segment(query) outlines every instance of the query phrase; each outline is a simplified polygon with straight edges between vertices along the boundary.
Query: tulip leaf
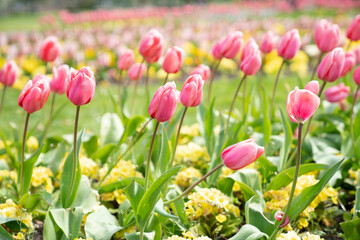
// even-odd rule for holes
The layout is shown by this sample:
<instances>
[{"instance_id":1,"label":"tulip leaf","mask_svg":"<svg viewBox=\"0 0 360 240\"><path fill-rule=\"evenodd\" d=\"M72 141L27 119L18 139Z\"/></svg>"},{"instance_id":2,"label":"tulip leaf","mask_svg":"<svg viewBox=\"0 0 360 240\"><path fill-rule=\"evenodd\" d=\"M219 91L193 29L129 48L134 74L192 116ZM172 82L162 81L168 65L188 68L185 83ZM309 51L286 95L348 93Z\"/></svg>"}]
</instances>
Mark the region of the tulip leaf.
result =
<instances>
[{"instance_id":1,"label":"tulip leaf","mask_svg":"<svg viewBox=\"0 0 360 240\"><path fill-rule=\"evenodd\" d=\"M157 168L157 174L160 175L172 167L173 166L170 166L171 153L169 143L169 141L165 127L162 124L161 127L161 143L160 152L158 157Z\"/></svg>"},{"instance_id":2,"label":"tulip leaf","mask_svg":"<svg viewBox=\"0 0 360 240\"><path fill-rule=\"evenodd\" d=\"M254 226L258 228L260 231L265 233L269 235L273 232L274 228L274 223L266 218L263 213L265 206L265 202L263 198L259 196L253 196L253 197L249 199L246 203L245 208L245 212L246 224L249 224Z\"/></svg>"},{"instance_id":3,"label":"tulip leaf","mask_svg":"<svg viewBox=\"0 0 360 240\"><path fill-rule=\"evenodd\" d=\"M140 233L138 232L134 233L125 233L125 236L126 240L140 240ZM155 232L144 232L143 240L154 240L155 234Z\"/></svg>"},{"instance_id":4,"label":"tulip leaf","mask_svg":"<svg viewBox=\"0 0 360 240\"><path fill-rule=\"evenodd\" d=\"M65 161L63 169L60 180L60 197L63 208L69 208L74 201L75 200L80 183L81 179L81 174L80 161L77 161L77 165L76 169L73 169L73 160L74 162L73 155L73 146L72 149L69 153ZM76 150L77 158L79 158L79 154L81 146L82 141L82 137L85 131L84 129L83 129L78 136L77 141L77 148ZM71 187L71 181L74 176L75 181L72 188Z\"/></svg>"},{"instance_id":5,"label":"tulip leaf","mask_svg":"<svg viewBox=\"0 0 360 240\"><path fill-rule=\"evenodd\" d=\"M355 217L360 218L360 186L357 186L356 193L355 201L354 210L354 219Z\"/></svg>"},{"instance_id":6,"label":"tulip leaf","mask_svg":"<svg viewBox=\"0 0 360 240\"><path fill-rule=\"evenodd\" d=\"M182 199L180 199L174 202L170 205L172 209L175 213L180 219L182 223L186 226L189 226L189 222L186 215L185 208L184 200ZM174 191L176 190L171 190L168 196L169 196L170 200L171 199L175 198L177 195L178 194Z\"/></svg>"},{"instance_id":7,"label":"tulip leaf","mask_svg":"<svg viewBox=\"0 0 360 240\"><path fill-rule=\"evenodd\" d=\"M31 211L35 209L41 202L41 201L45 201L48 205L51 205L52 201L51 194L50 194L47 192L42 192L33 194L26 193L20 200L21 205L22 203L23 208L27 209L27 211Z\"/></svg>"},{"instance_id":8,"label":"tulip leaf","mask_svg":"<svg viewBox=\"0 0 360 240\"><path fill-rule=\"evenodd\" d=\"M252 240L263 239L267 239L268 237L268 235L262 232L257 228L255 226L248 224L244 224L246 225L243 225L237 233L237 234L230 238L229 240Z\"/></svg>"},{"instance_id":9,"label":"tulip leaf","mask_svg":"<svg viewBox=\"0 0 360 240\"><path fill-rule=\"evenodd\" d=\"M281 108L279 108L281 115L281 120L284 130L285 134L285 138L284 143L281 147L280 150L280 160L279 164L280 170L283 170L284 167L288 158L289 153L291 148L292 140L292 136L293 136L290 123L289 122L285 117L283 112Z\"/></svg>"},{"instance_id":10,"label":"tulip leaf","mask_svg":"<svg viewBox=\"0 0 360 240\"><path fill-rule=\"evenodd\" d=\"M144 185L144 179L142 178L135 177L131 178L126 178L119 181L113 182L112 183L101 186L98 190L99 194L107 193L112 192L119 189L122 189L128 186L134 181L142 185Z\"/></svg>"},{"instance_id":11,"label":"tulip leaf","mask_svg":"<svg viewBox=\"0 0 360 240\"><path fill-rule=\"evenodd\" d=\"M133 180L125 189L124 187L124 192L126 195L126 196L130 202L133 209L136 214L138 207L140 201L145 193L145 191L143 187L139 184Z\"/></svg>"},{"instance_id":12,"label":"tulip leaf","mask_svg":"<svg viewBox=\"0 0 360 240\"><path fill-rule=\"evenodd\" d=\"M12 236L0 225L0 239L7 240L13 240Z\"/></svg>"},{"instance_id":13,"label":"tulip leaf","mask_svg":"<svg viewBox=\"0 0 360 240\"><path fill-rule=\"evenodd\" d=\"M31 184L31 178L33 173L33 169L38 158L42 150L42 149L43 144L40 148L38 148L36 152L27 159L24 162L24 170L23 168L24 174L24 180L23 191L20 195L24 195L28 190ZM20 179L20 176L18 176L19 178L17 179ZM20 189L19 187L18 189Z\"/></svg>"},{"instance_id":14,"label":"tulip leaf","mask_svg":"<svg viewBox=\"0 0 360 240\"><path fill-rule=\"evenodd\" d=\"M165 217L174 219L178 219L180 218L176 216L169 213L165 210L163 200L160 198L158 202L157 202L155 206L154 211L160 215Z\"/></svg>"},{"instance_id":15,"label":"tulip leaf","mask_svg":"<svg viewBox=\"0 0 360 240\"><path fill-rule=\"evenodd\" d=\"M105 113L101 119L100 132L101 145L105 145L110 143L117 144L120 140L124 132L124 127L118 115L114 113Z\"/></svg>"},{"instance_id":16,"label":"tulip leaf","mask_svg":"<svg viewBox=\"0 0 360 240\"><path fill-rule=\"evenodd\" d=\"M16 160L15 156L12 151L6 140L6 139L5 135L1 129L0 130L0 136L2 140L6 153L10 159L13 166L16 168L18 167L18 162Z\"/></svg>"},{"instance_id":17,"label":"tulip leaf","mask_svg":"<svg viewBox=\"0 0 360 240\"><path fill-rule=\"evenodd\" d=\"M340 223L340 225L345 234L346 239L349 240L356 240L360 239L360 219L356 219L352 220Z\"/></svg>"},{"instance_id":18,"label":"tulip leaf","mask_svg":"<svg viewBox=\"0 0 360 240\"><path fill-rule=\"evenodd\" d=\"M90 156L97 150L99 146L98 145L98 137L96 135L92 135L92 137L91 135L87 141L84 141L83 139L83 146L85 150L87 155Z\"/></svg>"},{"instance_id":19,"label":"tulip leaf","mask_svg":"<svg viewBox=\"0 0 360 240\"><path fill-rule=\"evenodd\" d=\"M66 153L66 143L64 142L60 143L57 148L49 151L44 154L41 154L37 163L36 162L36 166L40 161L41 163L41 164L46 166L51 169L52 172L55 176L58 172L60 164Z\"/></svg>"},{"instance_id":20,"label":"tulip leaf","mask_svg":"<svg viewBox=\"0 0 360 240\"><path fill-rule=\"evenodd\" d=\"M354 135L354 139L358 139L360 136L360 128L357 126L360 126L360 112L359 110L353 122L353 125L351 127Z\"/></svg>"},{"instance_id":21,"label":"tulip leaf","mask_svg":"<svg viewBox=\"0 0 360 240\"><path fill-rule=\"evenodd\" d=\"M128 121L125 127L125 130L123 135L120 141L120 144L124 142L125 142L128 137L133 135L137 133L137 128L144 122L145 118L142 116L134 116Z\"/></svg>"},{"instance_id":22,"label":"tulip leaf","mask_svg":"<svg viewBox=\"0 0 360 240\"><path fill-rule=\"evenodd\" d=\"M54 221L68 239L74 239L78 237L81 225L82 218L84 214L81 208L77 207L75 208L67 209L61 208L55 209L51 209L50 212Z\"/></svg>"},{"instance_id":23,"label":"tulip leaf","mask_svg":"<svg viewBox=\"0 0 360 240\"><path fill-rule=\"evenodd\" d=\"M97 198L97 194L91 187L91 183L87 176L83 175L82 174L79 189L77 193L77 195L72 205L74 207L81 207L84 213L85 214L86 214L92 211L98 204Z\"/></svg>"},{"instance_id":24,"label":"tulip leaf","mask_svg":"<svg viewBox=\"0 0 360 240\"><path fill-rule=\"evenodd\" d=\"M109 156L111 154L115 147L115 144L111 143L108 144L104 145L103 145L96 150L91 156L92 159L100 159L102 162L104 164Z\"/></svg>"},{"instance_id":25,"label":"tulip leaf","mask_svg":"<svg viewBox=\"0 0 360 240\"><path fill-rule=\"evenodd\" d=\"M23 222L18 220L18 219L13 218L9 218L2 215L0 215L0 225L5 224L6 226L7 227L13 230L17 230L26 229L28 228Z\"/></svg>"}]
</instances>

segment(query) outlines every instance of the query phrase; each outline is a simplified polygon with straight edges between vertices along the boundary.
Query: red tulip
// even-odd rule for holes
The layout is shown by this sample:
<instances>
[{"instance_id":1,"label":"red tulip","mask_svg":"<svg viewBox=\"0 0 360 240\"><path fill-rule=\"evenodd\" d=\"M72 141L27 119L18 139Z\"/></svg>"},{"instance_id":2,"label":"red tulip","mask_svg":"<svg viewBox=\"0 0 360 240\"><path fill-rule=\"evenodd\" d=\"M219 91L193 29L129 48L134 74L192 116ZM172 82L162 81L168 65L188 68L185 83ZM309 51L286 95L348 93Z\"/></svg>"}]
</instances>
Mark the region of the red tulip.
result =
<instances>
[{"instance_id":1,"label":"red tulip","mask_svg":"<svg viewBox=\"0 0 360 240\"><path fill-rule=\"evenodd\" d=\"M68 86L67 92L67 96L68 98L74 105L79 106L84 105L90 102L94 96L96 84L94 74L90 68L88 67L82 67L77 73L74 78L71 79Z\"/></svg>"},{"instance_id":2,"label":"red tulip","mask_svg":"<svg viewBox=\"0 0 360 240\"><path fill-rule=\"evenodd\" d=\"M203 93L203 88L204 82L200 75L196 74L194 74L189 77L184 84L180 93L180 100L183 105L187 107L195 107L199 105L202 99Z\"/></svg>"},{"instance_id":3,"label":"red tulip","mask_svg":"<svg viewBox=\"0 0 360 240\"><path fill-rule=\"evenodd\" d=\"M134 62L135 58L133 51L129 49L126 49L121 55L117 63L117 67L121 70L128 70Z\"/></svg>"},{"instance_id":4,"label":"red tulip","mask_svg":"<svg viewBox=\"0 0 360 240\"><path fill-rule=\"evenodd\" d=\"M333 82L337 79L338 79L343 68L345 60L345 56L344 52L342 48L335 48L335 49L328 53L324 58L319 65L317 72L319 80L320 79L329 82Z\"/></svg>"},{"instance_id":5,"label":"red tulip","mask_svg":"<svg viewBox=\"0 0 360 240\"><path fill-rule=\"evenodd\" d=\"M18 75L18 68L15 62L14 61L10 61L10 62L4 64L0 72L0 82L5 85L10 87L13 86L14 83Z\"/></svg>"},{"instance_id":6,"label":"red tulip","mask_svg":"<svg viewBox=\"0 0 360 240\"><path fill-rule=\"evenodd\" d=\"M159 59L161 57L164 43L163 37L158 31L153 29L147 33L141 41L139 50L140 54L144 57L147 62L150 63L157 62Z\"/></svg>"},{"instance_id":7,"label":"red tulip","mask_svg":"<svg viewBox=\"0 0 360 240\"><path fill-rule=\"evenodd\" d=\"M210 68L206 65L202 64L200 65L193 70L190 74L190 75L199 74L205 82L210 76L211 74Z\"/></svg>"},{"instance_id":8,"label":"red tulip","mask_svg":"<svg viewBox=\"0 0 360 240\"><path fill-rule=\"evenodd\" d=\"M183 63L184 53L184 51L179 47L175 46L168 50L167 54L166 54L163 62L162 67L166 73L170 74L171 73L177 73L181 68Z\"/></svg>"},{"instance_id":9,"label":"red tulip","mask_svg":"<svg viewBox=\"0 0 360 240\"><path fill-rule=\"evenodd\" d=\"M338 25L336 24L332 24L326 20L322 19L317 23L315 31L315 35L314 39L318 47L321 51L322 52L328 52L332 50L337 46L340 35L340 30Z\"/></svg>"},{"instance_id":10,"label":"red tulip","mask_svg":"<svg viewBox=\"0 0 360 240\"><path fill-rule=\"evenodd\" d=\"M63 65L57 68L53 67L53 79L50 83L51 91L52 91L58 94L63 94L66 92L70 78L70 70L68 65Z\"/></svg>"},{"instance_id":11,"label":"red tulip","mask_svg":"<svg viewBox=\"0 0 360 240\"><path fill-rule=\"evenodd\" d=\"M346 33L347 38L353 41L356 41L360 39L360 14L353 19L353 20L349 26Z\"/></svg>"},{"instance_id":12,"label":"red tulip","mask_svg":"<svg viewBox=\"0 0 360 240\"><path fill-rule=\"evenodd\" d=\"M288 31L282 38L278 47L277 52L278 50L278 55L286 60L289 60L293 58L299 50L300 49L301 41L299 33L297 29L293 29L289 31Z\"/></svg>"},{"instance_id":13,"label":"red tulip","mask_svg":"<svg viewBox=\"0 0 360 240\"><path fill-rule=\"evenodd\" d=\"M51 36L47 38L41 43L39 50L39 56L42 60L47 62L51 62L55 61L58 56L60 55L61 49L60 45L56 37L52 36Z\"/></svg>"}]
</instances>

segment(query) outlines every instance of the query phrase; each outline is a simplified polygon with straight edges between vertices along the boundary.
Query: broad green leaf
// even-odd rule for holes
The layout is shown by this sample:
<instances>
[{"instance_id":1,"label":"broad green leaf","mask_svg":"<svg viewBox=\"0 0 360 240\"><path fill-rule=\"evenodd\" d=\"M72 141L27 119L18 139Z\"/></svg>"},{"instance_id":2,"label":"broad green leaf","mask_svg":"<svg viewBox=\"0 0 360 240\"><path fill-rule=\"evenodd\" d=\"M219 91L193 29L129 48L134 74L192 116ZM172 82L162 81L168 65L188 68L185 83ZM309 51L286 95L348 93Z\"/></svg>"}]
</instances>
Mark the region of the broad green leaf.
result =
<instances>
[{"instance_id":1,"label":"broad green leaf","mask_svg":"<svg viewBox=\"0 0 360 240\"><path fill-rule=\"evenodd\" d=\"M76 196L75 200L72 205L74 207L81 207L85 215L86 214L90 212L94 209L94 208L98 206L97 195L97 194L91 187L91 183L89 179L84 175L82 175L81 178L79 189Z\"/></svg>"},{"instance_id":2,"label":"broad green leaf","mask_svg":"<svg viewBox=\"0 0 360 240\"><path fill-rule=\"evenodd\" d=\"M355 118L353 122L352 129L354 135L354 139L358 139L360 136L360 128L357 126L360 126L360 111L357 112L359 113L357 113Z\"/></svg>"},{"instance_id":3,"label":"broad green leaf","mask_svg":"<svg viewBox=\"0 0 360 240\"><path fill-rule=\"evenodd\" d=\"M140 201L145 193L145 191L143 187L139 184L133 180L125 189L124 187L124 192L126 195L131 204L132 207L135 213L137 212L138 206L140 202Z\"/></svg>"},{"instance_id":4,"label":"broad green leaf","mask_svg":"<svg viewBox=\"0 0 360 240\"><path fill-rule=\"evenodd\" d=\"M248 224L244 224L240 229L237 234L230 238L229 240L250 240L267 239L268 237L268 235L262 232L257 228L255 226Z\"/></svg>"},{"instance_id":5,"label":"broad green leaf","mask_svg":"<svg viewBox=\"0 0 360 240\"><path fill-rule=\"evenodd\" d=\"M160 215L165 217L174 219L178 219L178 217L169 213L165 210L163 200L160 198L158 202L157 202L155 206L154 211Z\"/></svg>"},{"instance_id":6,"label":"broad green leaf","mask_svg":"<svg viewBox=\"0 0 360 240\"><path fill-rule=\"evenodd\" d=\"M54 221L56 224L62 231L67 238L72 240L78 237L81 225L82 218L84 214L82 210L82 209L77 207L77 208L66 209L62 208L55 209L51 209L50 212Z\"/></svg>"},{"instance_id":7,"label":"broad green leaf","mask_svg":"<svg viewBox=\"0 0 360 240\"><path fill-rule=\"evenodd\" d=\"M190 225L189 224L186 214L185 209L184 199L180 199L170 204L172 209L175 213L180 219L182 223L186 226ZM169 198L172 199L176 197L178 195L175 190L171 190L169 194Z\"/></svg>"},{"instance_id":8,"label":"broad green leaf","mask_svg":"<svg viewBox=\"0 0 360 240\"><path fill-rule=\"evenodd\" d=\"M357 185L356 192L356 196L354 208L354 219L355 217L360 218L360 187L358 186Z\"/></svg>"},{"instance_id":9,"label":"broad green leaf","mask_svg":"<svg viewBox=\"0 0 360 240\"><path fill-rule=\"evenodd\" d=\"M305 210L322 190L326 185L339 168L343 162L345 160L343 159L334 165L329 169L328 169L320 180L314 185L306 188L298 195L294 198L289 211L289 215L290 221L294 220L299 214Z\"/></svg>"},{"instance_id":10,"label":"broad green leaf","mask_svg":"<svg viewBox=\"0 0 360 240\"><path fill-rule=\"evenodd\" d=\"M124 228L120 227L115 217L110 213L106 207L102 206L97 210L98 211L89 214L86 221L84 229L86 234L86 238L90 238L98 240L110 240L113 234L118 231L123 229Z\"/></svg>"},{"instance_id":11,"label":"broad green leaf","mask_svg":"<svg viewBox=\"0 0 360 240\"><path fill-rule=\"evenodd\" d=\"M125 130L120 142L120 144L124 142L128 137L133 135L137 133L137 128L144 122L145 118L142 116L134 116L128 121L125 127Z\"/></svg>"},{"instance_id":12,"label":"broad green leaf","mask_svg":"<svg viewBox=\"0 0 360 240\"><path fill-rule=\"evenodd\" d=\"M137 221L140 227L140 230L144 228L159 198L163 187L171 177L179 171L181 167L179 166L178 166L173 168L166 172L153 182L153 183L150 187L145 193L140 202L138 206L138 210L136 214Z\"/></svg>"},{"instance_id":13,"label":"broad green leaf","mask_svg":"<svg viewBox=\"0 0 360 240\"><path fill-rule=\"evenodd\" d=\"M3 224L4 224L9 228L13 230L27 229L27 226L22 222L17 219L11 218L6 217L2 215L0 215L0 225Z\"/></svg>"},{"instance_id":14,"label":"broad green leaf","mask_svg":"<svg viewBox=\"0 0 360 240\"><path fill-rule=\"evenodd\" d=\"M4 148L7 154L11 161L12 165L16 168L18 168L18 164L19 165L17 161L16 160L15 156L12 151L10 147L7 143L5 135L1 129L0 132L0 136L4 145Z\"/></svg>"},{"instance_id":15,"label":"broad green leaf","mask_svg":"<svg viewBox=\"0 0 360 240\"><path fill-rule=\"evenodd\" d=\"M286 169L281 172L277 175L274 178L267 187L265 191L273 190L277 190L290 184L293 180L294 175L295 171L295 167L291 167L291 168ZM328 166L324 164L308 163L310 164L303 164L300 166L299 175L300 176L309 172L328 169Z\"/></svg>"},{"instance_id":16,"label":"broad green leaf","mask_svg":"<svg viewBox=\"0 0 360 240\"><path fill-rule=\"evenodd\" d=\"M111 143L116 144L119 142L121 137L124 132L124 127L118 115L114 113L107 113L105 114L104 114L101 120L100 130L100 134L101 144L104 145Z\"/></svg>"},{"instance_id":17,"label":"broad green leaf","mask_svg":"<svg viewBox=\"0 0 360 240\"><path fill-rule=\"evenodd\" d=\"M138 232L134 233L129 233L131 234L125 233L125 236L126 240L140 240L140 233ZM144 240L154 240L155 234L155 232L144 232L143 239Z\"/></svg>"},{"instance_id":18,"label":"broad green leaf","mask_svg":"<svg viewBox=\"0 0 360 240\"><path fill-rule=\"evenodd\" d=\"M13 240L12 236L0 225L0 239L5 240Z\"/></svg>"},{"instance_id":19,"label":"broad green leaf","mask_svg":"<svg viewBox=\"0 0 360 240\"><path fill-rule=\"evenodd\" d=\"M115 144L111 143L103 145L101 147L97 148L97 149L91 156L92 159L101 159L102 163L104 164L109 156L111 154L115 147Z\"/></svg>"},{"instance_id":20,"label":"broad green leaf","mask_svg":"<svg viewBox=\"0 0 360 240\"><path fill-rule=\"evenodd\" d=\"M89 141L83 141L83 146L86 152L87 156L91 156L97 149L99 147L98 144L98 137L95 135L91 136L88 140Z\"/></svg>"},{"instance_id":21,"label":"broad green leaf","mask_svg":"<svg viewBox=\"0 0 360 240\"><path fill-rule=\"evenodd\" d=\"M66 143L64 142L60 143L57 148L49 151L44 154L41 154L37 163L36 163L37 165L39 161L42 165L46 166L51 169L52 172L55 176L58 173L60 164L66 153Z\"/></svg>"},{"instance_id":22,"label":"broad green leaf","mask_svg":"<svg viewBox=\"0 0 360 240\"><path fill-rule=\"evenodd\" d=\"M225 132L224 123L222 117L220 117L220 131L217 137L216 138L215 144L211 158L210 169L212 169L214 168L221 163L221 151L223 147L224 142ZM211 186L215 185L215 184L219 177L221 173L219 170L211 174L207 180L208 185Z\"/></svg>"},{"instance_id":23,"label":"broad green leaf","mask_svg":"<svg viewBox=\"0 0 360 240\"><path fill-rule=\"evenodd\" d=\"M165 127L162 124L161 127L161 144L160 151L157 163L157 174L160 175L165 172L172 167L170 164L171 153L169 143L169 139L168 139Z\"/></svg>"},{"instance_id":24,"label":"broad green leaf","mask_svg":"<svg viewBox=\"0 0 360 240\"><path fill-rule=\"evenodd\" d=\"M20 203L24 206L22 207L28 210L28 211L32 211L33 210L43 201L47 202L48 205L51 205L52 199L50 194L44 191L44 192L32 194L27 193L21 198Z\"/></svg>"},{"instance_id":25,"label":"broad green leaf","mask_svg":"<svg viewBox=\"0 0 360 240\"><path fill-rule=\"evenodd\" d=\"M147 232L155 232L154 238L152 239L157 240L161 240L162 236L162 222L160 221L160 217L156 216L157 215L152 215L150 218L145 230Z\"/></svg>"},{"instance_id":26,"label":"broad green leaf","mask_svg":"<svg viewBox=\"0 0 360 240\"><path fill-rule=\"evenodd\" d=\"M283 170L284 167L288 158L289 153L291 148L292 140L292 136L293 136L290 123L289 122L285 117L283 112L281 108L278 109L280 109L281 117L281 121L284 129L285 135L284 143L280 149L280 171Z\"/></svg>"},{"instance_id":27,"label":"broad green leaf","mask_svg":"<svg viewBox=\"0 0 360 240\"><path fill-rule=\"evenodd\" d=\"M340 223L340 225L345 234L347 240L359 240L360 238L360 219L355 219L353 220Z\"/></svg>"},{"instance_id":28,"label":"broad green leaf","mask_svg":"<svg viewBox=\"0 0 360 240\"><path fill-rule=\"evenodd\" d=\"M171 118L169 122L168 121L167 132L168 138L170 138L171 139L173 135L177 130L178 126L178 124L183 114L183 109L180 109L182 110L178 112L175 116Z\"/></svg>"},{"instance_id":29,"label":"broad green leaf","mask_svg":"<svg viewBox=\"0 0 360 240\"><path fill-rule=\"evenodd\" d=\"M245 212L246 224L249 224L254 226L258 228L260 231L265 233L269 235L273 232L274 228L274 223L266 218L263 213L265 206L265 202L263 198L259 196L254 196L246 202L245 208Z\"/></svg>"},{"instance_id":30,"label":"broad green leaf","mask_svg":"<svg viewBox=\"0 0 360 240\"><path fill-rule=\"evenodd\" d=\"M28 190L31 184L31 179L33 171L34 166L42 150L42 145L36 152L27 159L24 162L24 180L23 191L20 195L24 195ZM19 179L20 179L19 175L18 178ZM18 189L20 189L19 187Z\"/></svg>"},{"instance_id":31,"label":"broad green leaf","mask_svg":"<svg viewBox=\"0 0 360 240\"><path fill-rule=\"evenodd\" d=\"M63 233L61 229L56 224L53 218L52 219L52 214L48 211L45 218L44 224L43 235L43 239L46 240L60 240L64 234Z\"/></svg>"},{"instance_id":32,"label":"broad green leaf","mask_svg":"<svg viewBox=\"0 0 360 240\"><path fill-rule=\"evenodd\" d=\"M79 185L80 185L81 178L81 174L80 161L78 161L77 166L75 170L73 168L73 160L74 162L73 155L73 146L72 149L69 153L65 161L63 171L61 175L60 184L60 194L61 202L63 207L66 208L70 207L71 205L74 201L76 197ZM84 133L85 130L83 129L78 136L77 141L77 148L76 150L77 158L79 158L79 154L81 146L82 141L82 137ZM75 178L75 181L72 190L71 187L71 179L72 179L75 174L74 180Z\"/></svg>"},{"instance_id":33,"label":"broad green leaf","mask_svg":"<svg viewBox=\"0 0 360 240\"><path fill-rule=\"evenodd\" d=\"M142 178L135 177L133 178L126 178L119 181L114 182L106 185L101 186L98 190L99 194L112 192L116 190L124 188L128 186L134 181L140 184L140 185L144 185L144 179Z\"/></svg>"}]
</instances>

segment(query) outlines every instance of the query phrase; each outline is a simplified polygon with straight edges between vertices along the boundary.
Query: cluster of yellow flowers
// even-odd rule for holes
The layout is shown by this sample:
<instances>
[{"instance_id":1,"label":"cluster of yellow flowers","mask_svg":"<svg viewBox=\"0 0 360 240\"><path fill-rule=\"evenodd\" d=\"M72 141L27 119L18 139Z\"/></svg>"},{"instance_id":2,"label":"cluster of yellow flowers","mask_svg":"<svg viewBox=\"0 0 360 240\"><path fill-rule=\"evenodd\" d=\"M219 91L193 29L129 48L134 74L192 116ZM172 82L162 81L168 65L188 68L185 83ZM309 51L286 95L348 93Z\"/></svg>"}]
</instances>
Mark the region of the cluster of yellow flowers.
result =
<instances>
[{"instance_id":1,"label":"cluster of yellow flowers","mask_svg":"<svg viewBox=\"0 0 360 240\"><path fill-rule=\"evenodd\" d=\"M118 164L113 168L111 172L105 179L103 183L103 185L105 185L125 178L136 177L142 177L142 174L140 172L136 171L136 166L130 161L120 160ZM116 200L120 205L124 200L125 202L126 197L122 189L119 189L115 191L110 193L105 193L101 194L101 199L104 201L112 201ZM104 178L109 168L105 165L104 167L100 169L100 179Z\"/></svg>"},{"instance_id":2,"label":"cluster of yellow flowers","mask_svg":"<svg viewBox=\"0 0 360 240\"><path fill-rule=\"evenodd\" d=\"M29 152L31 153L36 151L39 147L39 143L36 137L32 136L30 136L26 142L28 149Z\"/></svg>"},{"instance_id":3,"label":"cluster of yellow flowers","mask_svg":"<svg viewBox=\"0 0 360 240\"><path fill-rule=\"evenodd\" d=\"M358 180L360 172L360 169L358 169L355 171L352 169L350 169L349 172L349 177L352 179L354 179L354 183L357 184L358 184Z\"/></svg>"},{"instance_id":4,"label":"cluster of yellow flowers","mask_svg":"<svg viewBox=\"0 0 360 240\"><path fill-rule=\"evenodd\" d=\"M182 126L180 132L179 140L179 144L185 144L189 142L195 137L199 136L200 134L200 130L199 132L200 125L197 123L190 126Z\"/></svg>"},{"instance_id":5,"label":"cluster of yellow flowers","mask_svg":"<svg viewBox=\"0 0 360 240\"><path fill-rule=\"evenodd\" d=\"M52 193L54 189L54 187L52 183L52 179L53 175L52 171L48 168L40 166L41 167L36 167L33 169L33 173L31 179L31 185L34 187L44 186L45 191Z\"/></svg>"},{"instance_id":6,"label":"cluster of yellow flowers","mask_svg":"<svg viewBox=\"0 0 360 240\"><path fill-rule=\"evenodd\" d=\"M131 234L129 233L134 233L138 230L137 229L136 225L132 225L134 226L131 226L116 232L114 235L114 238L117 239L123 239L123 238L125 235L125 233Z\"/></svg>"},{"instance_id":7,"label":"cluster of yellow flowers","mask_svg":"<svg viewBox=\"0 0 360 240\"><path fill-rule=\"evenodd\" d=\"M334 188L330 187L325 187L313 201L302 213L300 216L297 227L300 229L305 228L309 226L308 220L310 217L310 213L314 211L317 206L322 202L324 202L330 199L334 204L338 204L337 198L338 200L338 192ZM266 202L265 211L271 213L275 210L280 210L286 206L289 196L290 191L291 189L292 183L280 190L270 190L264 194L264 198L270 200ZM310 174L303 175L299 177L296 185L295 192L295 196L301 193L304 188L311 186L317 183L318 181L315 176L315 173L308 173Z\"/></svg>"},{"instance_id":8,"label":"cluster of yellow flowers","mask_svg":"<svg viewBox=\"0 0 360 240\"><path fill-rule=\"evenodd\" d=\"M280 240L325 240L318 235L312 234L308 232L307 232L301 236L300 236L294 231L290 231L286 233L282 233L275 239Z\"/></svg>"},{"instance_id":9,"label":"cluster of yellow flowers","mask_svg":"<svg viewBox=\"0 0 360 240\"><path fill-rule=\"evenodd\" d=\"M81 174L93 179L97 179L99 174L99 167L97 163L93 160L85 156L81 156L79 159L81 170Z\"/></svg>"},{"instance_id":10,"label":"cluster of yellow flowers","mask_svg":"<svg viewBox=\"0 0 360 240\"><path fill-rule=\"evenodd\" d=\"M209 161L209 157L206 148L199 145L193 142L189 142L188 144L182 145L178 145L175 155L175 164L188 163L192 166L196 167L200 167L204 165L204 163Z\"/></svg>"},{"instance_id":11,"label":"cluster of yellow flowers","mask_svg":"<svg viewBox=\"0 0 360 240\"><path fill-rule=\"evenodd\" d=\"M175 180L175 184L184 189L185 188L189 187L192 182L192 179L195 178L201 178L202 176L202 175L198 169L191 167L190 167L181 171L176 175Z\"/></svg>"},{"instance_id":12,"label":"cluster of yellow flowers","mask_svg":"<svg viewBox=\"0 0 360 240\"><path fill-rule=\"evenodd\" d=\"M31 229L33 226L32 222L32 218L31 214L27 213L22 207L16 204L10 199L9 199L4 203L0 204L0 215L4 216L8 218L12 218L17 219L22 222L29 228Z\"/></svg>"},{"instance_id":13,"label":"cluster of yellow flowers","mask_svg":"<svg viewBox=\"0 0 360 240\"><path fill-rule=\"evenodd\" d=\"M195 240L212 240L209 237L205 236L196 237L189 231L184 233L183 232L183 237L175 235L172 236L167 238L167 240L190 240L188 239Z\"/></svg>"},{"instance_id":14,"label":"cluster of yellow flowers","mask_svg":"<svg viewBox=\"0 0 360 240\"><path fill-rule=\"evenodd\" d=\"M230 198L222 193L218 189L210 188L211 189L205 188L200 188L195 192L188 196L189 200L185 205L186 211L186 215L193 220L200 219L198 218L210 216L215 216L217 220L221 223L227 220L225 214L230 213L236 216L236 217L240 216L240 212L239 208L232 204Z\"/></svg>"},{"instance_id":15,"label":"cluster of yellow flowers","mask_svg":"<svg viewBox=\"0 0 360 240\"><path fill-rule=\"evenodd\" d=\"M0 184L3 180L8 179L9 179L9 178L14 181L16 181L17 177L17 173L14 171L4 170L0 170Z\"/></svg>"}]
</instances>

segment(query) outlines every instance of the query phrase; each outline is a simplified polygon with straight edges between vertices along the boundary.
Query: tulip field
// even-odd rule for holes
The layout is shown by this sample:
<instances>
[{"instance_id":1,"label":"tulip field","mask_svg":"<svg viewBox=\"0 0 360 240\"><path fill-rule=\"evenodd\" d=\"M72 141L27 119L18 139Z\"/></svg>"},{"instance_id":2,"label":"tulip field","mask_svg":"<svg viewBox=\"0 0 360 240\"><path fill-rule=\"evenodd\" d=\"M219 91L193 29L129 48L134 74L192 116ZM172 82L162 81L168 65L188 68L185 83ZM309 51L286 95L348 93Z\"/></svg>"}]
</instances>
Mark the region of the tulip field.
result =
<instances>
[{"instance_id":1,"label":"tulip field","mask_svg":"<svg viewBox=\"0 0 360 240\"><path fill-rule=\"evenodd\" d=\"M26 17L0 16L0 240L121 240L258 240L360 240L360 81L360 3L354 0L245 1L226 3L203 3L171 7L126 8L72 12L64 10Z\"/></svg>"}]
</instances>

